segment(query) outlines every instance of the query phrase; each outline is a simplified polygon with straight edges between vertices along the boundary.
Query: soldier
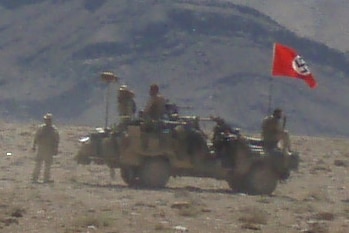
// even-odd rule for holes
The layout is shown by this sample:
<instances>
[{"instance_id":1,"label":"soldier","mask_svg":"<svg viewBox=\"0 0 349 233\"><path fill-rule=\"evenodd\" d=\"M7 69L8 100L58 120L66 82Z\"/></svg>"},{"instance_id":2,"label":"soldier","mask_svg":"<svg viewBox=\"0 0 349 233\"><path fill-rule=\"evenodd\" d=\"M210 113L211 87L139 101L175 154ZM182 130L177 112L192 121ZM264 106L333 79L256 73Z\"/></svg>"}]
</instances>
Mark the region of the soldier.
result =
<instances>
[{"instance_id":1,"label":"soldier","mask_svg":"<svg viewBox=\"0 0 349 233\"><path fill-rule=\"evenodd\" d=\"M157 84L151 84L149 91L150 98L147 103L142 114L142 117L144 121L141 127L142 131L141 136L141 142L144 149L148 149L148 144L149 136L154 136L159 139L159 145L162 145L163 143L162 137L160 136L161 128L161 124L160 120L163 118L166 111L166 100L159 92L159 88Z\"/></svg>"},{"instance_id":2,"label":"soldier","mask_svg":"<svg viewBox=\"0 0 349 233\"><path fill-rule=\"evenodd\" d=\"M273 114L264 118L263 122L262 123L262 135L261 135L263 142L263 146L265 151L269 151L273 149L277 148L279 142L283 143L282 144L282 148L283 152L287 152L291 151L290 148L290 140L288 132L284 129L285 127L285 115L284 117L283 112L280 108L276 108L273 112Z\"/></svg>"},{"instance_id":3,"label":"soldier","mask_svg":"<svg viewBox=\"0 0 349 233\"><path fill-rule=\"evenodd\" d=\"M212 140L213 146L216 150L217 151L217 155L219 156L223 153L221 153L224 148L225 144L226 143L224 139L226 134L232 134L233 132L232 128L231 127L223 118L219 117L211 117L212 120L216 122L216 124L214 128L213 129L213 138Z\"/></svg>"},{"instance_id":4,"label":"soldier","mask_svg":"<svg viewBox=\"0 0 349 233\"><path fill-rule=\"evenodd\" d=\"M120 124L125 123L133 119L136 111L136 104L134 100L135 95L133 91L129 89L128 89L127 85L121 85L119 89L118 96L118 109L120 120Z\"/></svg>"},{"instance_id":5,"label":"soldier","mask_svg":"<svg viewBox=\"0 0 349 233\"><path fill-rule=\"evenodd\" d=\"M143 117L146 119L157 120L161 119L164 115L166 111L166 100L159 92L159 88L157 84L152 84L150 87L149 91L150 99L149 99L143 112Z\"/></svg>"},{"instance_id":6,"label":"soldier","mask_svg":"<svg viewBox=\"0 0 349 233\"><path fill-rule=\"evenodd\" d=\"M37 130L34 137L33 143L32 150L37 152L35 161L36 161L35 167L32 176L32 182L37 184L42 164L44 162L45 166L44 171L44 180L43 178L44 183L51 183L54 181L50 179L50 170L53 160L53 155L57 155L58 151L59 139L59 134L56 127L52 123L52 117L53 117L51 113L46 113L43 118L44 120L44 124L40 125Z\"/></svg>"}]
</instances>

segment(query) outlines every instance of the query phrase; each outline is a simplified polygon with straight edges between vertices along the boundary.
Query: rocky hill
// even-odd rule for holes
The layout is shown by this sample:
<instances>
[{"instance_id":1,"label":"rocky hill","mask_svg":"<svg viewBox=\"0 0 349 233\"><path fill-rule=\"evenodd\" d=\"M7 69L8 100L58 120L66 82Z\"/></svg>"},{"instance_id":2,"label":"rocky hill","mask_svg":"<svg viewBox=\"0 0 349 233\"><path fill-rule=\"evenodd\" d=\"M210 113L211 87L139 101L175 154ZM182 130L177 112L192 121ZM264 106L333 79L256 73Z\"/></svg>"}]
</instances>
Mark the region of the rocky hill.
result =
<instances>
[{"instance_id":1,"label":"rocky hill","mask_svg":"<svg viewBox=\"0 0 349 233\"><path fill-rule=\"evenodd\" d=\"M345 97L348 92L348 62L344 53L312 39L301 37L269 16L249 7L235 4L229 1L159 1L65 0L32 0L10 1L0 0L0 7L0 94L0 113L3 119L10 121L39 120L44 112L51 110L59 123L86 124L95 126L104 124L106 85L99 81L98 75L107 69L121 76L120 83L125 83L135 90L138 109L144 106L149 83L159 82L163 94L178 105L193 107L184 114L197 114L205 116L213 114L225 117L234 125L249 131L259 131L261 119L267 112L269 96L272 95L272 106L282 106L288 115L288 127L294 135L316 135L349 136L349 127L346 123L349 107ZM319 84L317 89L311 90L301 81L284 78L272 78L270 74L272 54L272 44L277 41L296 48L309 64ZM110 122L116 121L114 92L110 97L111 109Z\"/></svg>"},{"instance_id":2,"label":"rocky hill","mask_svg":"<svg viewBox=\"0 0 349 233\"><path fill-rule=\"evenodd\" d=\"M268 15L273 19L299 35L324 43L331 47L344 51L349 51L349 33L347 26L349 22L349 18L347 13L349 8L349 2L345 0L328 1L326 0L306 0L308 1L298 0L289 1L285 0L267 0L263 1L253 0L248 1L240 0L229 0L231 2L251 7Z\"/></svg>"}]
</instances>

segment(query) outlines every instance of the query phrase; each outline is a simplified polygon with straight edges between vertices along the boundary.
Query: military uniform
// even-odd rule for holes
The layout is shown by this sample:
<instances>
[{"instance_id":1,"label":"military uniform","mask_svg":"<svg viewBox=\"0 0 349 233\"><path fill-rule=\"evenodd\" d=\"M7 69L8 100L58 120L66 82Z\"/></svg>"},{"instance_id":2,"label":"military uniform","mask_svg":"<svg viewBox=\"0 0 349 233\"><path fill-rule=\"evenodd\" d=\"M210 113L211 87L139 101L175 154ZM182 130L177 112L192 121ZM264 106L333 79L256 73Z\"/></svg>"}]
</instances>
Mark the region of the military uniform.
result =
<instances>
[{"instance_id":1,"label":"military uniform","mask_svg":"<svg viewBox=\"0 0 349 233\"><path fill-rule=\"evenodd\" d=\"M263 142L263 146L266 151L268 151L277 148L279 142L283 143L282 144L282 148L284 151L289 150L290 150L290 140L288 132L286 131L282 125L281 120L276 117L275 114L273 114L263 119L262 126L262 135L261 135Z\"/></svg>"},{"instance_id":2,"label":"military uniform","mask_svg":"<svg viewBox=\"0 0 349 233\"><path fill-rule=\"evenodd\" d=\"M53 155L57 155L58 151L59 139L59 134L57 129L52 123L52 114L46 114L44 117L45 123L39 126L34 136L33 145L32 149L37 151L35 161L36 162L32 176L32 181L37 183L39 176L40 172L43 162L45 166L44 173L44 182L53 182L50 179L50 171L53 160Z\"/></svg>"},{"instance_id":3,"label":"military uniform","mask_svg":"<svg viewBox=\"0 0 349 233\"><path fill-rule=\"evenodd\" d=\"M161 120L166 112L166 100L163 96L159 94L159 88L156 84L152 84L149 90L150 98L147 103L143 111L142 118L143 116L144 121L141 127L142 131L141 136L142 147L147 150L148 144L149 136L154 136L159 139L159 143L161 146L163 142L160 136L161 129L161 125L160 118Z\"/></svg>"},{"instance_id":4,"label":"military uniform","mask_svg":"<svg viewBox=\"0 0 349 233\"><path fill-rule=\"evenodd\" d=\"M164 115L166 111L166 100L162 95L158 94L157 95L151 96L148 102L147 103L143 113L144 114L144 118L153 120L157 120L161 119Z\"/></svg>"},{"instance_id":5,"label":"military uniform","mask_svg":"<svg viewBox=\"0 0 349 233\"><path fill-rule=\"evenodd\" d=\"M228 133L233 133L233 131L230 125L226 123L224 119L220 118L212 118L215 120L216 124L214 128L213 129L213 136L212 140L213 146L217 152L217 156L221 156L223 150L226 143L225 137L224 135Z\"/></svg>"}]
</instances>

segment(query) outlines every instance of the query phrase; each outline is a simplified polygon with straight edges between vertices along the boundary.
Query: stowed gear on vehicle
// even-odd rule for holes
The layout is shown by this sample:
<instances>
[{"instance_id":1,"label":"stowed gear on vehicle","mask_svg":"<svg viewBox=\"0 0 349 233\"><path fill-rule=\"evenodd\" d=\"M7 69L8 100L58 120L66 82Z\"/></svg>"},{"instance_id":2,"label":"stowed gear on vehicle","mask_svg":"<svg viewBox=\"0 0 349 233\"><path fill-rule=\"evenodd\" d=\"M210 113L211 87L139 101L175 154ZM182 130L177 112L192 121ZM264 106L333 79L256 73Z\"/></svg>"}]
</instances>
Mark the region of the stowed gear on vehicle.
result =
<instances>
[{"instance_id":1,"label":"stowed gear on vehicle","mask_svg":"<svg viewBox=\"0 0 349 233\"><path fill-rule=\"evenodd\" d=\"M287 179L291 171L298 169L299 157L297 152L285 153L276 148L268 153L264 153L260 140L241 135L238 129L232 129L222 118L216 117L202 118L194 116L181 116L177 114L168 120L145 122L141 118L128 122L126 126L96 131L89 136L81 140L82 144L75 158L79 164L88 164L93 161L99 164L105 164L110 168L112 177L115 169L119 167L121 176L125 183L131 186L135 185L145 187L158 188L165 187L170 177L185 176L214 178L220 180L226 180L233 191L256 195L271 194L276 188L278 181ZM200 129L201 121L211 121L216 123L211 136Z\"/></svg>"}]
</instances>

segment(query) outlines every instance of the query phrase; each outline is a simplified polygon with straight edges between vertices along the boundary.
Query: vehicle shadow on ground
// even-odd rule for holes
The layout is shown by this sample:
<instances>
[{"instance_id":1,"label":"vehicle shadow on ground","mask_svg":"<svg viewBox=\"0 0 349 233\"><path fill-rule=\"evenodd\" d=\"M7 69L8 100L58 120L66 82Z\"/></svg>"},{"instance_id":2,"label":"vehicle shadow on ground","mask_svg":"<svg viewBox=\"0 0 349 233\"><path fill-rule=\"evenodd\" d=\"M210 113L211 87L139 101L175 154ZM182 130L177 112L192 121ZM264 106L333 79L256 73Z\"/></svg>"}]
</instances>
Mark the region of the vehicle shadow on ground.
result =
<instances>
[{"instance_id":1,"label":"vehicle shadow on ground","mask_svg":"<svg viewBox=\"0 0 349 233\"><path fill-rule=\"evenodd\" d=\"M216 189L210 189L191 186L175 187L154 188L149 188L141 187L137 186L131 187L125 184L126 185L120 184L100 184L96 183L80 182L76 181L75 183L81 185L93 188L103 188L107 189L124 190L139 190L152 191L167 192L171 193L175 191L185 191L195 193L202 193L223 194L241 194L239 193L235 193L231 190L229 188L225 189L220 188Z\"/></svg>"}]
</instances>

